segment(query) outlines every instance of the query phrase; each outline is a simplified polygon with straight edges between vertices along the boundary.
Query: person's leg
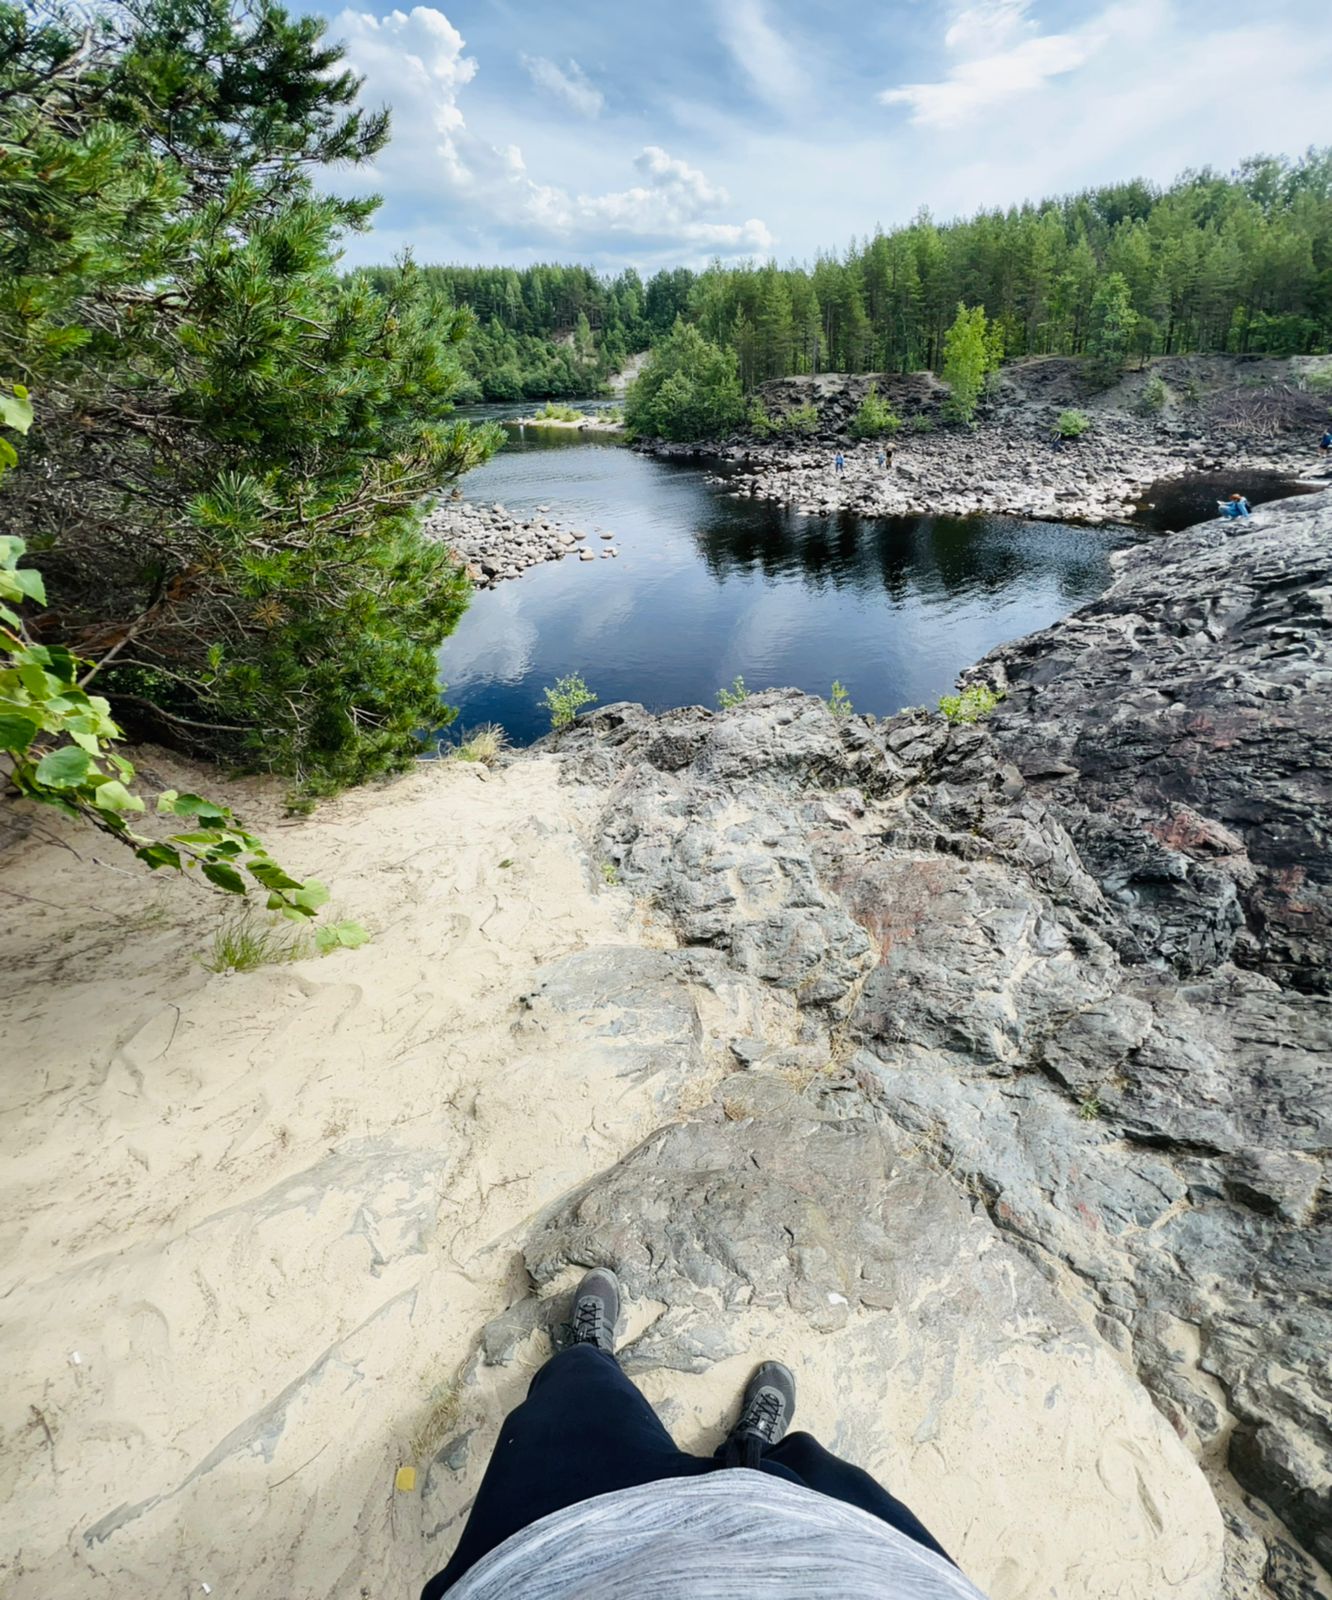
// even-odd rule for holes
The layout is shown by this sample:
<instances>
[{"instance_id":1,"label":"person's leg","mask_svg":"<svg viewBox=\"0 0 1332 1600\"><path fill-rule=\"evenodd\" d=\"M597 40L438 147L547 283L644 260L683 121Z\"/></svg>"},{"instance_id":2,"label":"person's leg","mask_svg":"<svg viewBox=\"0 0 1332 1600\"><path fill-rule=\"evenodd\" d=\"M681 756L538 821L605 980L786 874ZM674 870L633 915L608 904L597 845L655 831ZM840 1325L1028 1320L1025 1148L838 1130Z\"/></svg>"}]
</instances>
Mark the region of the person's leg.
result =
<instances>
[{"instance_id":1,"label":"person's leg","mask_svg":"<svg viewBox=\"0 0 1332 1600\"><path fill-rule=\"evenodd\" d=\"M534 1377L525 1400L505 1420L458 1547L447 1566L423 1588L422 1600L436 1600L485 1554L524 1527L552 1513L592 1497L652 1481L708 1471L713 1463L680 1452L646 1399L622 1372L613 1354L589 1344L578 1344L551 1358Z\"/></svg>"},{"instance_id":2,"label":"person's leg","mask_svg":"<svg viewBox=\"0 0 1332 1600\"><path fill-rule=\"evenodd\" d=\"M951 1562L951 1558L910 1509L886 1490L865 1471L836 1457L805 1431L788 1435L763 1453L761 1470L783 1469L781 1475L793 1474L807 1487L857 1507L877 1517Z\"/></svg>"}]
</instances>

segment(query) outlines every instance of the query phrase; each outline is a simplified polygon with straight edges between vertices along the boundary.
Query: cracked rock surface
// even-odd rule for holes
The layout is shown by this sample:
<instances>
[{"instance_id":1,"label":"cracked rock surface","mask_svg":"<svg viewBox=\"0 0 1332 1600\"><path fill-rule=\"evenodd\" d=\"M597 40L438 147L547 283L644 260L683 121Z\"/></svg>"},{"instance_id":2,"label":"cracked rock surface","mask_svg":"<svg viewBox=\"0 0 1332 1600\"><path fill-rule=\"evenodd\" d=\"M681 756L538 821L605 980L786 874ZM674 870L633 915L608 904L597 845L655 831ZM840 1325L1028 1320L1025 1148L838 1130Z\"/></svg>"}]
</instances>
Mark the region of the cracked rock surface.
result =
<instances>
[{"instance_id":1,"label":"cracked rock surface","mask_svg":"<svg viewBox=\"0 0 1332 1600\"><path fill-rule=\"evenodd\" d=\"M1232 538L1209 525L1123 555L1118 579L1101 599L1050 630L999 651L969 673L1008 697L987 722L959 727L922 712L882 721L836 718L818 699L770 691L724 713L605 706L561 741L567 768L605 791L599 847L690 943L723 952L735 969L792 997L802 1018L801 1100L887 1131L930 1159L1099 1340L1127 1364L1210 1477L1228 1529L1225 1593L1321 1595L1332 1559L1332 1007L1328 996L1332 926L1332 502L1326 494L1267 507ZM863 1310L883 1289L856 1236L891 1189L883 1178L855 1176L853 1217L828 1213L816 1243L781 1242L777 1219L798 1216L813 1234L805 1198L743 1202L698 1176L726 1163L682 1150L697 1137L679 1132L636 1154L640 1185L622 1168L544 1221L525 1246L538 1282L558 1263L648 1252L641 1289L666 1306L675 1360L717 1340L715 1307L766 1284L820 1328L837 1319L818 1298L826 1285ZM784 1060L752 1040L723 1096L771 1161L809 1178L817 1143L756 1089ZM692 1200L666 1211L708 1219L644 1245L636 1218L660 1203L663 1164L685 1166ZM763 1271L719 1267L715 1228L738 1250L766 1206L773 1214Z\"/></svg>"}]
</instances>

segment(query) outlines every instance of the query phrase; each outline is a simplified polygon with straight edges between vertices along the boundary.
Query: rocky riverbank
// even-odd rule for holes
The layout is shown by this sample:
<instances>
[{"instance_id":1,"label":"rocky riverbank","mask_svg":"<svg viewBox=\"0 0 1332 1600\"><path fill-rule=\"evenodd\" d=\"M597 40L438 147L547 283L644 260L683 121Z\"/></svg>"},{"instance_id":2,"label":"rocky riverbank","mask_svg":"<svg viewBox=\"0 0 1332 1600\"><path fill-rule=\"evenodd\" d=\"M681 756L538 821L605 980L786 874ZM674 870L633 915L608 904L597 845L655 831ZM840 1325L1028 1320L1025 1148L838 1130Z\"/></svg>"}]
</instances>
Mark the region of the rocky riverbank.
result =
<instances>
[{"instance_id":1,"label":"rocky riverbank","mask_svg":"<svg viewBox=\"0 0 1332 1600\"><path fill-rule=\"evenodd\" d=\"M821 701L778 690L719 714L693 708L654 717L631 705L600 708L561 742L567 765L606 794L597 846L627 885L669 916L680 940L789 1001L800 1017L796 1048L756 1023L721 1094L765 1172L731 1225L753 1243L763 1270L721 1270L736 1295L776 1290L820 1324L836 1294L862 1315L899 1298L876 1288L876 1249L863 1232L883 1184L841 1139L838 1181L869 1208L830 1226L813 1268L797 1246L815 1235L797 1149L864 1118L938 1169L1134 1372L1209 1476L1227 1531L1227 1572L1212 1593L1303 1600L1327 1594L1332 1552L1332 896L1332 560L1332 495L1269 506L1231 537L1207 527L1120 555L1120 577L1102 599L1045 633L999 651L973 672L1007 695L990 721L956 727L929 713L837 719ZM631 1281L667 1309L650 1344L658 1359L682 1361L727 1333L699 1303L697 1255L724 1261L715 1212L689 1209L727 1159L677 1132L637 1153L537 1230L527 1258L538 1283L553 1259L629 1258ZM676 1197L671 1226L656 1211L665 1192ZM789 1253L775 1235L797 1214Z\"/></svg>"},{"instance_id":2,"label":"rocky riverbank","mask_svg":"<svg viewBox=\"0 0 1332 1600\"><path fill-rule=\"evenodd\" d=\"M1054 357L1006 367L974 430L949 427L942 418L947 389L930 374L785 379L765 386L760 397L772 417L812 403L820 419L813 436L764 442L741 438L707 446L648 445L655 454L718 456L734 464L715 480L734 494L772 499L809 513L850 511L865 515L1006 513L1031 518L1099 523L1127 520L1155 482L1194 473L1214 474L1217 499L1226 497L1236 474L1262 473L1319 484L1329 478L1328 462L1316 445L1329 413L1319 374L1332 369L1328 358L1262 359L1196 357L1159 360L1105 392L1089 392L1077 363ZM850 421L872 383L905 423L884 441L855 442ZM1055 428L1061 411L1083 409L1091 425L1082 437L1055 444ZM891 467L878 465L880 449L892 449ZM833 457L841 450L846 471L836 472Z\"/></svg>"},{"instance_id":3,"label":"rocky riverbank","mask_svg":"<svg viewBox=\"0 0 1332 1600\"><path fill-rule=\"evenodd\" d=\"M538 507L533 516L525 518L511 514L503 504L472 502L459 497L441 501L426 517L425 534L450 546L476 588L485 589L516 578L532 567L573 556L584 562L618 557L613 533L603 529L584 530L568 526L551 516L549 506Z\"/></svg>"}]
</instances>

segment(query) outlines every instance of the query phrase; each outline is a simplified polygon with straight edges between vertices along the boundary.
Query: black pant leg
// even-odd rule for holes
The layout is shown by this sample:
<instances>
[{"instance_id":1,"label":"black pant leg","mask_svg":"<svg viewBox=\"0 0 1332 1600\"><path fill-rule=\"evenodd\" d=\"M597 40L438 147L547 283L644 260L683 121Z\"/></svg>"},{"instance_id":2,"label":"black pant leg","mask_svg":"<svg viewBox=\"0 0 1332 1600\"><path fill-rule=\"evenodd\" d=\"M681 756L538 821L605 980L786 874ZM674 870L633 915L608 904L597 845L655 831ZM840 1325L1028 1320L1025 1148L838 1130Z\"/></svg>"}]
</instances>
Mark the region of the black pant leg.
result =
<instances>
[{"instance_id":1,"label":"black pant leg","mask_svg":"<svg viewBox=\"0 0 1332 1600\"><path fill-rule=\"evenodd\" d=\"M420 1600L437 1600L477 1561L517 1531L548 1515L593 1497L664 1478L684 1476L711 1470L714 1463L680 1452L645 1398L622 1372L613 1356L590 1345L577 1345L556 1355L535 1374L525 1400L506 1418L457 1549L446 1567L426 1584Z\"/></svg>"},{"instance_id":2,"label":"black pant leg","mask_svg":"<svg viewBox=\"0 0 1332 1600\"><path fill-rule=\"evenodd\" d=\"M765 1469L771 1464L785 1468L810 1488L867 1511L951 1562L951 1558L910 1509L886 1490L864 1470L840 1459L827 1450L808 1433L797 1431L763 1454L762 1464Z\"/></svg>"}]
</instances>

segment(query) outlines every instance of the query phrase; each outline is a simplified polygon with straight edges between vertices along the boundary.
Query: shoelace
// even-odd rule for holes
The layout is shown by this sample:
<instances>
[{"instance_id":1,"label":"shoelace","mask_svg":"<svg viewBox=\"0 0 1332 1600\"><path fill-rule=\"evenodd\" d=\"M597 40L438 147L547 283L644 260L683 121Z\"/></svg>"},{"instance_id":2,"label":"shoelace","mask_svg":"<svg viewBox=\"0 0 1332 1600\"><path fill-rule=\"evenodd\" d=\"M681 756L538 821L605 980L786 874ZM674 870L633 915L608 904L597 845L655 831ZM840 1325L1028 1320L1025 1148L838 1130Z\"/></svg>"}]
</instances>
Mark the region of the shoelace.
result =
<instances>
[{"instance_id":1,"label":"shoelace","mask_svg":"<svg viewBox=\"0 0 1332 1600\"><path fill-rule=\"evenodd\" d=\"M771 1445L779 1428L784 1404L779 1395L771 1390L763 1390L749 1403L727 1442L724 1460L728 1467L759 1468L765 1444Z\"/></svg>"},{"instance_id":2,"label":"shoelace","mask_svg":"<svg viewBox=\"0 0 1332 1600\"><path fill-rule=\"evenodd\" d=\"M586 1343L601 1344L604 1326L603 1309L600 1302L590 1297L578 1302L574 1310L573 1325L573 1337L575 1343Z\"/></svg>"},{"instance_id":3,"label":"shoelace","mask_svg":"<svg viewBox=\"0 0 1332 1600\"><path fill-rule=\"evenodd\" d=\"M762 1390L747 1407L740 1426L743 1431L760 1433L767 1444L772 1442L780 1423L783 1406L780 1396L771 1390Z\"/></svg>"}]
</instances>

